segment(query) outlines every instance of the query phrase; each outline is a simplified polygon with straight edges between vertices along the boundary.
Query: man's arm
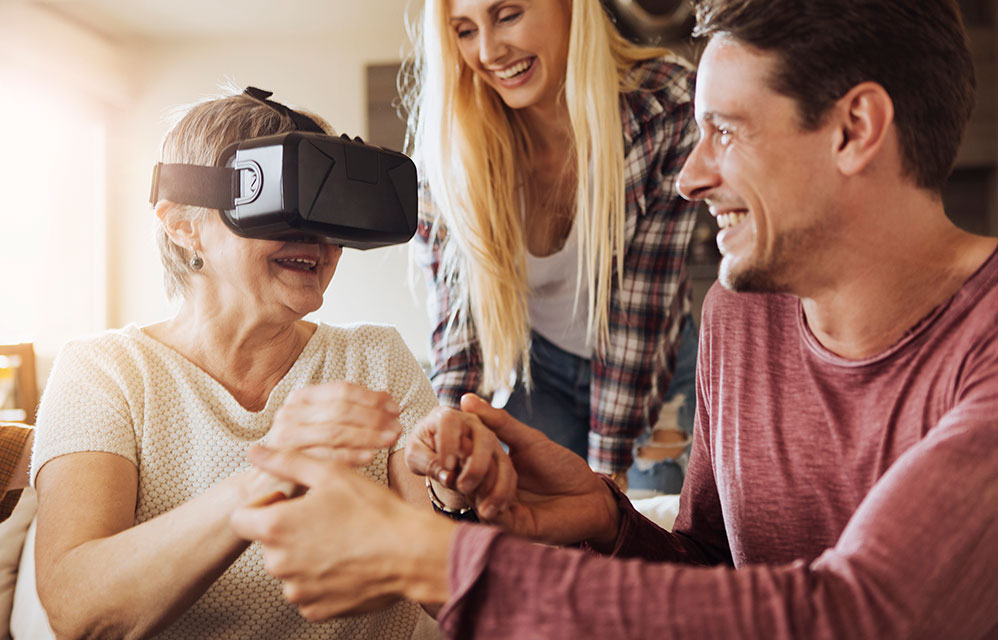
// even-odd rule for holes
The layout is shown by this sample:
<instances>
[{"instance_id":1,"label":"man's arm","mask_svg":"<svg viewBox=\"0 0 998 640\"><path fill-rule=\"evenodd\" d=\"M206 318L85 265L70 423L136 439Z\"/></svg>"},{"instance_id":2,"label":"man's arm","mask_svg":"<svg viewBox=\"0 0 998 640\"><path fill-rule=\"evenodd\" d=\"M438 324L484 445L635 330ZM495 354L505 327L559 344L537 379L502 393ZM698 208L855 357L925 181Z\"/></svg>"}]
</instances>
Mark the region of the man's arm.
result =
<instances>
[{"instance_id":1,"label":"man's arm","mask_svg":"<svg viewBox=\"0 0 998 640\"><path fill-rule=\"evenodd\" d=\"M427 603L446 602L438 620L448 637L503 638L711 637L722 638L984 638L998 633L998 452L998 433L991 414L969 423L941 425L896 462L865 499L835 545L810 564L801 561L781 566L701 567L608 558L578 550L543 546L502 534L498 529L452 522L406 505L383 488L332 462L320 461L293 451L251 452L254 463L271 473L313 488L304 496L272 505L238 510L231 522L239 535L263 541L267 569L285 581L285 594L311 620L365 610L401 595Z\"/></svg>"},{"instance_id":2,"label":"man's arm","mask_svg":"<svg viewBox=\"0 0 998 640\"><path fill-rule=\"evenodd\" d=\"M517 476L517 500L510 509L491 521L513 535L551 544L583 544L599 552L617 557L707 565L731 563L723 518L715 484L705 426L709 419L699 402L693 449L674 534L665 531L637 512L615 483L593 473L582 459L540 433L472 394L461 398L461 409L476 415L507 445Z\"/></svg>"},{"instance_id":3,"label":"man's arm","mask_svg":"<svg viewBox=\"0 0 998 640\"><path fill-rule=\"evenodd\" d=\"M460 527L455 536L450 558L451 599L441 612L440 622L449 637L516 638L528 634L549 638L644 637L833 638L990 637L998 630L998 474L998 435L993 416L951 416L895 463L864 500L835 545L810 564L799 562L782 566L721 567L703 568L610 559L570 550L540 547L478 527Z\"/></svg>"},{"instance_id":4,"label":"man's arm","mask_svg":"<svg viewBox=\"0 0 998 640\"><path fill-rule=\"evenodd\" d=\"M28 486L29 471L33 438L33 429L19 425L11 424L0 424L0 490L4 493L3 498L0 502L0 521L6 520L10 516L20 497L22 489Z\"/></svg>"},{"instance_id":5,"label":"man's arm","mask_svg":"<svg viewBox=\"0 0 998 640\"><path fill-rule=\"evenodd\" d=\"M402 595L428 606L442 605L448 597L447 559L457 524L451 520L400 500L390 489L369 480L333 460L319 459L293 449L273 450L256 446L249 450L249 459L259 468L279 478L311 488L304 495L274 503L244 506L234 512L229 523L236 534L247 540L259 540L263 545L263 560L267 571L284 582L283 595L298 607L301 615L312 622L338 615L359 613L384 607Z\"/></svg>"},{"instance_id":6,"label":"man's arm","mask_svg":"<svg viewBox=\"0 0 998 640\"><path fill-rule=\"evenodd\" d=\"M899 458L862 502L835 545L812 562L730 568L725 566L705 567L609 558L579 550L548 547L502 534L498 529L454 523L411 507L344 467L290 451L252 454L253 462L270 473L312 487L304 496L269 506L240 509L231 521L240 536L263 541L267 569L286 582L285 594L312 620L364 610L400 594L425 603L447 602L438 619L450 637L503 638L707 637L770 638L820 637L843 638L984 638L998 633L998 461L998 438L993 407L963 407L950 412L926 438ZM610 534L609 520L591 531ZM678 538L662 535L656 544L669 545Z\"/></svg>"}]
</instances>

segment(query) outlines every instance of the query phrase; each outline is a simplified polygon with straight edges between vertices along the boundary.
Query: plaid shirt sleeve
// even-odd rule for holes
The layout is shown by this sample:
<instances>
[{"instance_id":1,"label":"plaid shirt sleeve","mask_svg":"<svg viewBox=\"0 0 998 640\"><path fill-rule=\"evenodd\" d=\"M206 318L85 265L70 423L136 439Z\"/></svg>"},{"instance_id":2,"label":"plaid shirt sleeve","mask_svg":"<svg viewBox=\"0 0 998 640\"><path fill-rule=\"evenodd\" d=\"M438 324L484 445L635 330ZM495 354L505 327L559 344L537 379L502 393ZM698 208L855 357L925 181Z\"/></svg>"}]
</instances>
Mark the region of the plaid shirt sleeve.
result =
<instances>
[{"instance_id":1,"label":"plaid shirt sleeve","mask_svg":"<svg viewBox=\"0 0 998 640\"><path fill-rule=\"evenodd\" d=\"M447 331L451 308L457 299L455 289L451 283L445 282L441 268L443 241L447 230L437 223L437 214L426 182L420 182L419 201L420 216L414 243L415 258L425 274L428 291L427 305L432 328L430 340L431 367L430 380L441 405L457 407L463 393L478 391L482 374L482 363L481 354L473 324L470 319L463 329Z\"/></svg>"},{"instance_id":2,"label":"plaid shirt sleeve","mask_svg":"<svg viewBox=\"0 0 998 640\"><path fill-rule=\"evenodd\" d=\"M643 87L656 86L654 91L644 89L622 96L622 119L624 126L627 211L627 242L622 288L615 286L612 293L609 340L605 350L592 359L589 450L589 462L595 471L610 474L628 469L633 460L632 445L643 429L656 421L674 369L682 319L690 310L690 285L685 260L695 221L696 204L683 200L674 186L678 173L698 139L692 104L693 73L682 63L660 59L642 65L636 70L646 75Z\"/></svg>"},{"instance_id":3,"label":"plaid shirt sleeve","mask_svg":"<svg viewBox=\"0 0 998 640\"><path fill-rule=\"evenodd\" d=\"M31 429L16 424L1 424L0 429L0 488L5 492L0 505L0 521L6 520L10 516L22 493L21 489L6 491L19 471L17 466L31 433Z\"/></svg>"}]
</instances>

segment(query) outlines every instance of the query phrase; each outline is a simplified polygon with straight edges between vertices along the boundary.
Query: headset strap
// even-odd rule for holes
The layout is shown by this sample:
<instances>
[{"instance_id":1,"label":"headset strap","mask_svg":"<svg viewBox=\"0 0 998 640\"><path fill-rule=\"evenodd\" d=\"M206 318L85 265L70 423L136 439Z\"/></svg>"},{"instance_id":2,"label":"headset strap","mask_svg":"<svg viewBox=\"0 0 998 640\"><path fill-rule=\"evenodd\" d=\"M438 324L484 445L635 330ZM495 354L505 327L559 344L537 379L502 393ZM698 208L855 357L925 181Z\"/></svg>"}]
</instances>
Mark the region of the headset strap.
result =
<instances>
[{"instance_id":1,"label":"headset strap","mask_svg":"<svg viewBox=\"0 0 998 640\"><path fill-rule=\"evenodd\" d=\"M238 171L231 168L181 164L171 164L157 163L154 168L150 198L150 202L155 205L161 199L180 204L199 206L216 209L229 210L234 208L234 201L239 195ZM318 133L326 135L325 131L311 118L284 105L268 99L274 93L253 87L246 87L244 94L258 101L279 113L291 119L297 131Z\"/></svg>"},{"instance_id":2,"label":"headset strap","mask_svg":"<svg viewBox=\"0 0 998 640\"><path fill-rule=\"evenodd\" d=\"M207 207L213 209L230 210L234 208L234 201L239 192L238 171L227 167L216 167L182 164L170 164L158 163L154 166L150 202L154 205L160 200L166 200L179 204Z\"/></svg>"},{"instance_id":3,"label":"headset strap","mask_svg":"<svg viewBox=\"0 0 998 640\"><path fill-rule=\"evenodd\" d=\"M303 114L293 110L284 105L268 99L274 93L269 91L259 89L255 87L248 87L244 90L244 94L262 103L281 114L290 118L298 131L311 132L322 134L326 133L314 120Z\"/></svg>"}]
</instances>

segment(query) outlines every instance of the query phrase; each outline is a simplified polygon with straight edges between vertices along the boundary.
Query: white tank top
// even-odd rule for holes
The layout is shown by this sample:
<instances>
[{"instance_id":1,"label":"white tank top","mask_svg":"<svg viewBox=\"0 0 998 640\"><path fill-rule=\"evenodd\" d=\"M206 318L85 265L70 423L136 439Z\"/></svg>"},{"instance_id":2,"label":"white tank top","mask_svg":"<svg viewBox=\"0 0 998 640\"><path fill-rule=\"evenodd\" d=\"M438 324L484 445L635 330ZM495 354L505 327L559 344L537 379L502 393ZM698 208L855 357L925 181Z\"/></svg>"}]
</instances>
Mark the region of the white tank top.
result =
<instances>
[{"instance_id":1,"label":"white tank top","mask_svg":"<svg viewBox=\"0 0 998 640\"><path fill-rule=\"evenodd\" d=\"M576 300L576 281L578 270L578 233L577 226L574 221L563 247L549 256L537 257L527 253L528 308L532 329L563 350L586 359L591 358L592 348L587 339L587 311L589 284L583 277Z\"/></svg>"}]
</instances>

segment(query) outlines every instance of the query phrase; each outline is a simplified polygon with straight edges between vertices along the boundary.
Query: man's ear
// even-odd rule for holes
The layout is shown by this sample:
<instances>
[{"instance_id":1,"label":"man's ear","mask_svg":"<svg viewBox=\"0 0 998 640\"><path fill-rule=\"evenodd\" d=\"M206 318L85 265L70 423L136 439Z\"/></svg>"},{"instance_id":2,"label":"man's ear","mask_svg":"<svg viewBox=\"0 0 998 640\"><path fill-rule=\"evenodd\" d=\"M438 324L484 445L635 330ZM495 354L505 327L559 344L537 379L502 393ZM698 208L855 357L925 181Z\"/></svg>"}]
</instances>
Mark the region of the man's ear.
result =
<instances>
[{"instance_id":1,"label":"man's ear","mask_svg":"<svg viewBox=\"0 0 998 640\"><path fill-rule=\"evenodd\" d=\"M155 212L161 223L165 232L173 243L190 250L200 248L198 230L193 221L182 213L180 205L161 199L156 205Z\"/></svg>"},{"instance_id":2,"label":"man's ear","mask_svg":"<svg viewBox=\"0 0 998 640\"><path fill-rule=\"evenodd\" d=\"M837 121L838 136L836 154L838 167L844 175L855 175L867 168L883 149L890 132L894 117L893 103L888 93L880 84L868 81L858 84L838 100L833 110L833 116Z\"/></svg>"}]
</instances>

